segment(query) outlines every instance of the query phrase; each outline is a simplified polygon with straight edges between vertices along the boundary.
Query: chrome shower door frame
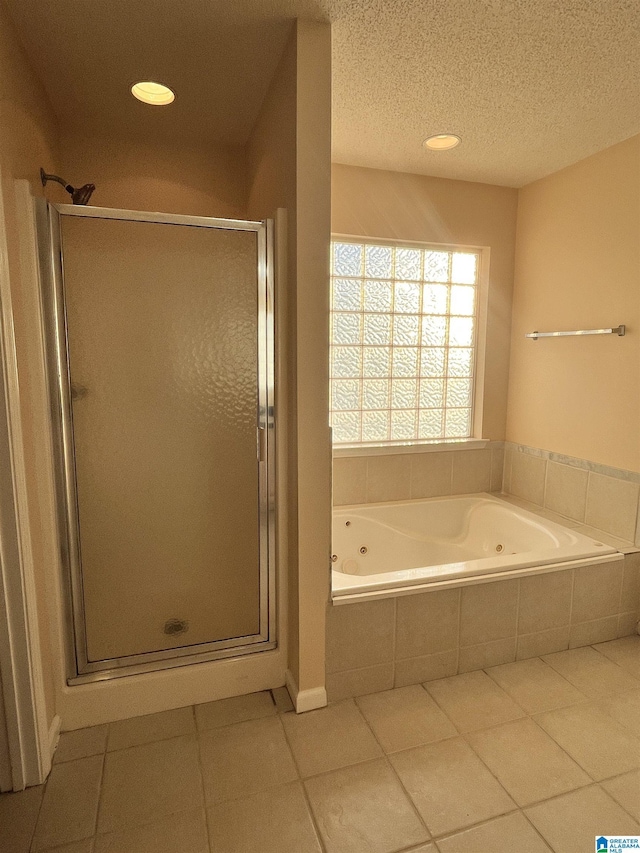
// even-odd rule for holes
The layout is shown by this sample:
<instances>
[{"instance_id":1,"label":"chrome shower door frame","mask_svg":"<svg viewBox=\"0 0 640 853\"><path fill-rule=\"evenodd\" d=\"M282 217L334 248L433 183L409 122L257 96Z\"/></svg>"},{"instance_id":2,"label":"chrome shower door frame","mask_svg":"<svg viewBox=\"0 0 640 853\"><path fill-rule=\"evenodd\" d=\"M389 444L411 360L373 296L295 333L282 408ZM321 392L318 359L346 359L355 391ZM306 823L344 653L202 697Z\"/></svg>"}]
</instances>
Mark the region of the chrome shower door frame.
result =
<instances>
[{"instance_id":1,"label":"chrome shower door frame","mask_svg":"<svg viewBox=\"0 0 640 853\"><path fill-rule=\"evenodd\" d=\"M275 543L276 539L275 518L274 299L273 226L272 220L250 221L156 213L118 209L47 204L43 202L38 210L39 232L44 244L40 246L43 288L42 300L45 325L46 356L51 400L59 539L66 604L67 643L67 684L79 684L253 653L276 648L277 636ZM61 221L65 216L132 221L190 227L255 232L257 241L258 410L256 414L256 435L259 499L259 632L252 635L98 661L88 660L76 478L70 372L64 282L64 264Z\"/></svg>"}]
</instances>

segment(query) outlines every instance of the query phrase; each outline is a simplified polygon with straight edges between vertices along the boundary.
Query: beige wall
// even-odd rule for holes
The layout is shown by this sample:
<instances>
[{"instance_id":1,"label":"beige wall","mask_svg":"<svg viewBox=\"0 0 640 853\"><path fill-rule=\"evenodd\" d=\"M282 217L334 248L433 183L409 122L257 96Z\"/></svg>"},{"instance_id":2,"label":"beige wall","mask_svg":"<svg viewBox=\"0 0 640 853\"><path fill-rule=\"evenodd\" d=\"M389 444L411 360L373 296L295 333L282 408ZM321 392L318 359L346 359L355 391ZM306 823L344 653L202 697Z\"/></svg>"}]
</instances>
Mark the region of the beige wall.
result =
<instances>
[{"instance_id":1,"label":"beige wall","mask_svg":"<svg viewBox=\"0 0 640 853\"><path fill-rule=\"evenodd\" d=\"M324 683L325 604L329 596L330 500L331 461L328 425L328 247L330 236L330 27L299 21L281 60L247 149L250 178L248 214L257 217L272 216L278 207L287 208L287 289L280 297L277 319L281 333L286 323L286 350L280 350L280 423L283 427L283 404L288 410L287 422L290 581L289 586L289 667L300 691L322 690ZM283 381L288 391L283 395Z\"/></svg>"},{"instance_id":2,"label":"beige wall","mask_svg":"<svg viewBox=\"0 0 640 853\"><path fill-rule=\"evenodd\" d=\"M507 439L511 441L628 470L640 472L640 296L640 135L521 189L519 198ZM524 339L525 333L535 331L610 327L623 323L629 327L625 338L607 336L533 341Z\"/></svg>"},{"instance_id":3,"label":"beige wall","mask_svg":"<svg viewBox=\"0 0 640 853\"><path fill-rule=\"evenodd\" d=\"M504 439L506 415L517 190L509 188L334 164L332 171L332 232L340 234L424 242L461 244L490 247L490 272L483 412L483 437L498 440Z\"/></svg>"},{"instance_id":4,"label":"beige wall","mask_svg":"<svg viewBox=\"0 0 640 853\"><path fill-rule=\"evenodd\" d=\"M244 218L246 214L246 192L244 150L212 145L198 147L154 142L144 144L128 140L62 135L60 174L74 186L90 182L97 186L91 201L92 205L109 207L217 217Z\"/></svg>"},{"instance_id":5,"label":"beige wall","mask_svg":"<svg viewBox=\"0 0 640 853\"><path fill-rule=\"evenodd\" d=\"M40 619L40 637L49 723L55 714L55 705L51 645L47 613L45 571L50 562L57 559L57 546L54 532L49 522L50 507L47 503L47 490L39 487L39 480L44 464L46 470L46 451L40 439L46 433L47 404L43 385L30 369L34 358L38 358L37 291L35 305L33 286L21 257L20 233L18 229L14 180L28 179L35 194L43 194L38 172L41 165L49 171L57 168L56 133L55 120L42 86L32 73L4 10L0 4L0 161L4 222L6 230L21 399L22 423L30 525L33 532L32 546ZM60 202L65 193L59 186L51 196Z\"/></svg>"}]
</instances>

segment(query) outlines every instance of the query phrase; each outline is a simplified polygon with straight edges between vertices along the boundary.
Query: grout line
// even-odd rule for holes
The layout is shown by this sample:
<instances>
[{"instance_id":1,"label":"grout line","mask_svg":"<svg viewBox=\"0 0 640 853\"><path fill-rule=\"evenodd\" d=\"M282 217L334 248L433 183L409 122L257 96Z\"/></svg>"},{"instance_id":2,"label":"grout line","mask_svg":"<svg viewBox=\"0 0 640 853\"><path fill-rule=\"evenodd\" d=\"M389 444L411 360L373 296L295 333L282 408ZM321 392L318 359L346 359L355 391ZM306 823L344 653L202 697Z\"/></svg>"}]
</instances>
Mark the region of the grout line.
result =
<instances>
[{"instance_id":1,"label":"grout line","mask_svg":"<svg viewBox=\"0 0 640 853\"><path fill-rule=\"evenodd\" d=\"M281 728L298 777L297 781L302 791L313 828L320 848L323 853L326 853L326 849L316 816L311 803L305 783L305 779L302 776L299 764L287 733L286 728L283 723L280 715L278 715ZM353 699L351 701L355 703Z\"/></svg>"}]
</instances>

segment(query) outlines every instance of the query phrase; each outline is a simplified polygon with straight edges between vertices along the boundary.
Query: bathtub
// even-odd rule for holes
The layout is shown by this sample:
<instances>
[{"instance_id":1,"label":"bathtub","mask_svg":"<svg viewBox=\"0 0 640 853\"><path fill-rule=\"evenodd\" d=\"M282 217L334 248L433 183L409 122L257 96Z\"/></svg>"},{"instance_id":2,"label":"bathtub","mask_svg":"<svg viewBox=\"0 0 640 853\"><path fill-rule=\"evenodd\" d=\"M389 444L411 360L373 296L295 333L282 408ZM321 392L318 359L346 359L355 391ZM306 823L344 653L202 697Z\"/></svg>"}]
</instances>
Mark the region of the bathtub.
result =
<instances>
[{"instance_id":1,"label":"bathtub","mask_svg":"<svg viewBox=\"0 0 640 853\"><path fill-rule=\"evenodd\" d=\"M333 513L332 581L332 597L335 604L358 600L407 594L442 587L450 587L622 560L623 556L610 546L487 494L479 494L341 507Z\"/></svg>"}]
</instances>

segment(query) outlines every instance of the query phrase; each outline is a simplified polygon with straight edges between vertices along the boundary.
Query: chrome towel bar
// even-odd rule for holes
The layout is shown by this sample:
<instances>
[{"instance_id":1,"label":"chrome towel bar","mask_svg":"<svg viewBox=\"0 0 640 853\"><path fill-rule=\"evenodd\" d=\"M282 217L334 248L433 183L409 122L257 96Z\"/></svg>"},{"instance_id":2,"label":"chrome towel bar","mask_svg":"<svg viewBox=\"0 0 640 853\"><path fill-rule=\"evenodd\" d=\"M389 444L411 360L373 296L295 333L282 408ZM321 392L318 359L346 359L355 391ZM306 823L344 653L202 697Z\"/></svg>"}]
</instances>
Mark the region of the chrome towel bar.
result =
<instances>
[{"instance_id":1,"label":"chrome towel bar","mask_svg":"<svg viewBox=\"0 0 640 853\"><path fill-rule=\"evenodd\" d=\"M586 335L604 335L615 334L619 336L624 336L626 331L625 325L621 325L611 328L594 329L570 331L541 332L535 331L531 333L525 334L525 337L535 340L539 338L550 337L585 336Z\"/></svg>"}]
</instances>

